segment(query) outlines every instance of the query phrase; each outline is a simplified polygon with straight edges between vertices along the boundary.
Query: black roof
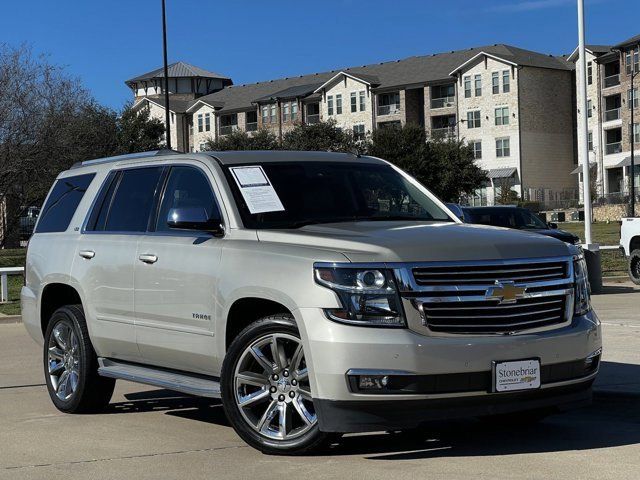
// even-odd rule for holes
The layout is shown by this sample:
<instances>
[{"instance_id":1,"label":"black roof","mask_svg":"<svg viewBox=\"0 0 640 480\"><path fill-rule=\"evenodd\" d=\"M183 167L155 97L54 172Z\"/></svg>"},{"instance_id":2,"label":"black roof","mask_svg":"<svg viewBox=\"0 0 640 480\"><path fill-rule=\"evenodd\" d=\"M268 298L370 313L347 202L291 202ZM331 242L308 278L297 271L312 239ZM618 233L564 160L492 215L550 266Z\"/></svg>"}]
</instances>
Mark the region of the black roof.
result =
<instances>
[{"instance_id":1,"label":"black roof","mask_svg":"<svg viewBox=\"0 0 640 480\"><path fill-rule=\"evenodd\" d=\"M171 78L192 77L211 78L226 80L230 82L230 78L214 72L208 71L196 66L180 61L168 65L168 77ZM157 78L164 78L164 69L162 67L152 71L139 75L128 80L124 83L130 84L138 81L149 80Z\"/></svg>"},{"instance_id":2,"label":"black roof","mask_svg":"<svg viewBox=\"0 0 640 480\"><path fill-rule=\"evenodd\" d=\"M349 161L354 162L374 164L387 164L381 160L372 157L364 156L359 156L355 154L317 151L290 151L246 150L244 151L237 151L205 152L204 153L216 159L223 165L232 165L269 163L280 162L333 162L331 161L342 162Z\"/></svg>"},{"instance_id":3,"label":"black roof","mask_svg":"<svg viewBox=\"0 0 640 480\"><path fill-rule=\"evenodd\" d=\"M640 34L629 38L620 43L616 45L615 44L615 48L620 49L622 49L626 47L633 46L640 44Z\"/></svg>"},{"instance_id":4,"label":"black roof","mask_svg":"<svg viewBox=\"0 0 640 480\"><path fill-rule=\"evenodd\" d=\"M224 103L223 111L233 111L253 108L252 102L260 99L267 98L292 88L323 84L340 72L344 72L369 82L374 79L378 89L389 89L406 85L423 85L453 80L451 72L474 57L483 52L513 63L524 66L571 71L575 66L562 57L544 54L502 44L491 45L430 55L409 57L405 59L334 70L243 85L230 86L200 98Z\"/></svg>"}]
</instances>

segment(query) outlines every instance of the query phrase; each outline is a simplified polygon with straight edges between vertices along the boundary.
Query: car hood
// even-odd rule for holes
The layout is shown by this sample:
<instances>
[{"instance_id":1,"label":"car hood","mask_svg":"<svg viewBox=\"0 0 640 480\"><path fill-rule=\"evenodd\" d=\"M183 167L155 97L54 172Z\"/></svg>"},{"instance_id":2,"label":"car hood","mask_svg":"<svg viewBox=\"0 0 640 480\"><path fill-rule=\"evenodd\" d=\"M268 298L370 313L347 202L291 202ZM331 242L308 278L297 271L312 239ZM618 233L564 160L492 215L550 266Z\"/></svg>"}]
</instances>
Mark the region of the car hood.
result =
<instances>
[{"instance_id":1,"label":"car hood","mask_svg":"<svg viewBox=\"0 0 640 480\"><path fill-rule=\"evenodd\" d=\"M307 226L293 230L258 230L259 241L300 245L333 250L341 253L354 262L411 262L434 261L502 260L507 259L551 257L569 255L570 251L567 245L555 239L531 233L489 226L451 223L381 222L350 222Z\"/></svg>"},{"instance_id":2,"label":"car hood","mask_svg":"<svg viewBox=\"0 0 640 480\"><path fill-rule=\"evenodd\" d=\"M551 237L556 238L565 242L573 244L579 240L579 237L569 232L559 229L548 229L544 230L531 230L531 232Z\"/></svg>"}]
</instances>

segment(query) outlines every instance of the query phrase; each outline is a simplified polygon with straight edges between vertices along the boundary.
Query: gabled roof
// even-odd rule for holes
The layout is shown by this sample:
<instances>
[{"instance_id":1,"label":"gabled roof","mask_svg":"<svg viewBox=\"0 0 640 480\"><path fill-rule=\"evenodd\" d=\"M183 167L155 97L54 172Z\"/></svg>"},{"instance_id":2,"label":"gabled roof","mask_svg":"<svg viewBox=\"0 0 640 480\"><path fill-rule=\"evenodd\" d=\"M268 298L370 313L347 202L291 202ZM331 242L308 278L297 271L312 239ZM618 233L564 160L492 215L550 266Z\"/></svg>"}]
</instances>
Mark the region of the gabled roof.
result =
<instances>
[{"instance_id":1,"label":"gabled roof","mask_svg":"<svg viewBox=\"0 0 640 480\"><path fill-rule=\"evenodd\" d=\"M213 72L208 71L187 63L179 61L168 65L168 77L171 78L196 77L205 78L212 78L230 81L230 78ZM132 78L124 82L128 84L140 81L164 78L164 70L162 67L152 71Z\"/></svg>"},{"instance_id":2,"label":"gabled roof","mask_svg":"<svg viewBox=\"0 0 640 480\"><path fill-rule=\"evenodd\" d=\"M319 84L309 84L307 85L293 86L268 95L263 96L253 101L255 103L268 103L273 101L306 97L315 91Z\"/></svg>"},{"instance_id":3,"label":"gabled roof","mask_svg":"<svg viewBox=\"0 0 640 480\"><path fill-rule=\"evenodd\" d=\"M191 112L197 109L201 104L207 105L215 109L219 109L223 107L224 103L213 100L207 100L202 97L195 100L196 101L191 101L185 112Z\"/></svg>"},{"instance_id":4,"label":"gabled roof","mask_svg":"<svg viewBox=\"0 0 640 480\"><path fill-rule=\"evenodd\" d=\"M340 77L345 76L356 80L360 82L373 87L378 86L380 82L377 76L360 73L356 72L340 71L335 75L325 82L317 87L314 93L320 92L325 88L336 81Z\"/></svg>"},{"instance_id":5,"label":"gabled roof","mask_svg":"<svg viewBox=\"0 0 640 480\"><path fill-rule=\"evenodd\" d=\"M585 45L585 50L589 53L597 57L611 52L613 47L608 45ZM572 53L567 57L567 61L571 61L572 62L576 61L579 57L579 53L578 51L579 47L576 47Z\"/></svg>"},{"instance_id":6,"label":"gabled roof","mask_svg":"<svg viewBox=\"0 0 640 480\"><path fill-rule=\"evenodd\" d=\"M416 86L455 81L450 74L454 69L482 52L498 57L505 61L519 65L571 71L574 65L562 58L530 51L502 44L486 46L430 55L409 57L405 59L340 69L243 85L237 85L228 87L200 98L198 100L216 101L224 104L222 112L254 109L256 99L268 98L294 87L299 87L316 84L321 85L343 72L363 80L366 78L370 81L375 78L377 83L376 89L383 90L412 85Z\"/></svg>"},{"instance_id":7,"label":"gabled roof","mask_svg":"<svg viewBox=\"0 0 640 480\"><path fill-rule=\"evenodd\" d=\"M640 44L640 34L629 38L620 43L616 45L615 44L615 48L620 49L631 46L634 46Z\"/></svg>"}]
</instances>

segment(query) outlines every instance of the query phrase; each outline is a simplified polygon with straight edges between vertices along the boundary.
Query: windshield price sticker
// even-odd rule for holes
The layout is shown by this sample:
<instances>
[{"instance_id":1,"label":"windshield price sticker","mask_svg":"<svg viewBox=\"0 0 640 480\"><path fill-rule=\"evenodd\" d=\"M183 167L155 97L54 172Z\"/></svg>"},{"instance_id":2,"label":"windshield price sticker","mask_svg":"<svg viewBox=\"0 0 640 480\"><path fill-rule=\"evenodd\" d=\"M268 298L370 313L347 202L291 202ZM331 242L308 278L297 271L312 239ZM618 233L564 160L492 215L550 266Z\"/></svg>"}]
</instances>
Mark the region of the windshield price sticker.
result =
<instances>
[{"instance_id":1,"label":"windshield price sticker","mask_svg":"<svg viewBox=\"0 0 640 480\"><path fill-rule=\"evenodd\" d=\"M266 174L261 166L245 166L241 167L232 167L230 169L251 214L281 211L285 210L276 192L270 182Z\"/></svg>"}]
</instances>

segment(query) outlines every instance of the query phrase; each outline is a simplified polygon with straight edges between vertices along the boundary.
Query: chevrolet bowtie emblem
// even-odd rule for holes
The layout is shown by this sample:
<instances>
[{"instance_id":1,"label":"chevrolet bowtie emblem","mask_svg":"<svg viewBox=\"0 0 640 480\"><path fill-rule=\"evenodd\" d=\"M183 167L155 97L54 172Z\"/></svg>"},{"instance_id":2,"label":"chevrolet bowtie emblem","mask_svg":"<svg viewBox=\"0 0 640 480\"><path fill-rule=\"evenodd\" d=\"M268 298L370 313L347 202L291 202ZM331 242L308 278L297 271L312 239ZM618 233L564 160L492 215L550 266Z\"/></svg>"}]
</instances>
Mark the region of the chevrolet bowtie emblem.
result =
<instances>
[{"instance_id":1,"label":"chevrolet bowtie emblem","mask_svg":"<svg viewBox=\"0 0 640 480\"><path fill-rule=\"evenodd\" d=\"M487 289L485 296L488 300L498 300L500 304L509 304L516 303L517 299L523 298L527 287L516 286L513 281L506 281L502 282L496 281L494 286Z\"/></svg>"}]
</instances>

